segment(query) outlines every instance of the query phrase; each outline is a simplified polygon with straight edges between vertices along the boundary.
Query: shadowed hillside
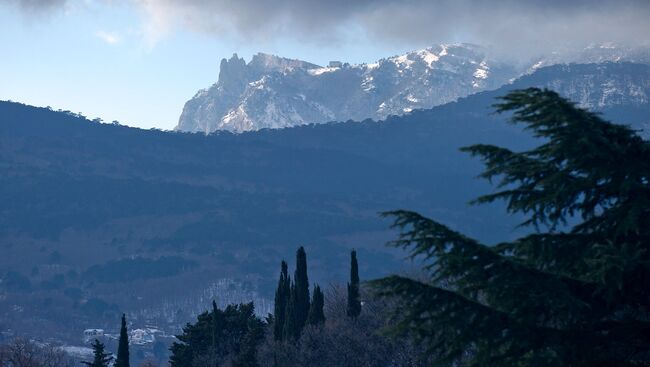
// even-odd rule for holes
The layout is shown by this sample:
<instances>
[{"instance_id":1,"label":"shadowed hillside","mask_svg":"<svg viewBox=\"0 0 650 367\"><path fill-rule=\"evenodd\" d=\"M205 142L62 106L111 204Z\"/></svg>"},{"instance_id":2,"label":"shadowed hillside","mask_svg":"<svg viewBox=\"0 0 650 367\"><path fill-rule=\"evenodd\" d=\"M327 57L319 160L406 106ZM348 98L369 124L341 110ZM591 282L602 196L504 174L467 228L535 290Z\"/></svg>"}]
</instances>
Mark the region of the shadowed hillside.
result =
<instances>
[{"instance_id":1,"label":"shadowed hillside","mask_svg":"<svg viewBox=\"0 0 650 367\"><path fill-rule=\"evenodd\" d=\"M239 134L222 133L209 136L138 129L93 122L72 114L0 101L0 236L3 297L0 301L1 326L51 335L55 329L64 337L75 336L84 328L96 325L124 310L133 313L146 308L152 320L177 325L188 320L191 309L178 313L180 305L199 296L219 279L232 278L236 283L223 298L256 295L270 300L281 258L301 244L309 251L310 277L322 284L346 277L347 248L357 247L362 263L361 275L367 280L407 265L382 245L393 236L377 212L405 207L437 219L455 229L489 243L514 238L517 220L491 206L471 207L463 204L492 188L487 183L474 179L482 167L457 148L483 142L522 150L533 142L515 126L505 123L505 117L491 114L491 104L510 89L568 81L559 87L580 92L569 76L596 72L588 66L546 68L498 90L474 95L444 106L378 122L371 121L339 123ZM602 110L607 118L641 128L648 122L649 104L623 100ZM648 66L627 65L622 74L648 73ZM47 303L47 316L38 311ZM619 75L611 68L605 75Z\"/></svg>"}]
</instances>

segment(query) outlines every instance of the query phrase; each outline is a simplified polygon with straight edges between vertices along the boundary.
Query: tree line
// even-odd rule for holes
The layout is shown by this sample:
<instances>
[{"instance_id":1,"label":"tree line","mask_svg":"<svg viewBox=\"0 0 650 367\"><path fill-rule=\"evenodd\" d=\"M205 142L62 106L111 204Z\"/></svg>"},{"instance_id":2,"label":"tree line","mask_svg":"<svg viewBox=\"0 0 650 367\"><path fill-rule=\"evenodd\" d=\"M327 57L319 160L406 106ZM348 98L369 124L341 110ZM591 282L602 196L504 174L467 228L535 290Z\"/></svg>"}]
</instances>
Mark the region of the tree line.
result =
<instances>
[{"instance_id":1,"label":"tree line","mask_svg":"<svg viewBox=\"0 0 650 367\"><path fill-rule=\"evenodd\" d=\"M221 310L213 300L211 311L207 311L199 315L196 322L185 326L182 334L177 336L178 342L173 343L170 349L171 354L169 362L172 367L217 366L250 367L261 366L257 352L266 341L266 333L272 333L272 349L299 342L306 328L311 330L323 327L326 321L325 312L325 296L320 286L315 283L311 294L307 263L307 255L303 246L296 251L296 266L293 278L289 275L287 261L281 262L278 284L275 294L275 302L274 313L263 319L256 315L253 302L231 305ZM356 251L352 249L350 263L350 280L347 286L346 317L355 318L361 314L360 283ZM130 367L128 336L125 314L122 320L115 367ZM106 352L104 344L97 339L91 344L94 354L93 360L81 362L89 367L108 367L113 360L111 354ZM273 360L278 361L278 356L274 356Z\"/></svg>"},{"instance_id":2,"label":"tree line","mask_svg":"<svg viewBox=\"0 0 650 367\"><path fill-rule=\"evenodd\" d=\"M287 262L282 261L276 294L274 313L262 318L256 315L253 303L232 304L220 309L214 300L211 310L198 315L197 321L184 327L183 333L177 336L178 342L173 343L170 349L171 355L168 363L173 367L216 366L260 366L264 364L258 355L259 349L287 349L287 346L299 344L306 329L311 333L325 327L325 295L320 286L315 284L311 293L308 275L306 250L301 246L296 252L296 267L293 278L289 276ZM0 367L57 367L72 363L62 351L51 348L46 350L26 340L20 340L13 344L11 348L0 349ZM105 345L96 338L91 344L94 358L80 363L92 367L130 367L129 342L126 315L122 314L117 356L108 352ZM355 318L361 314L360 285L356 250L351 251L350 281L348 287L346 318ZM288 361L277 363L288 356L274 356L275 365L288 365ZM40 359L29 355L37 352L44 357ZM145 361L145 365L152 366L153 361ZM4 354L12 358L1 359ZM2 354L2 350L14 352Z\"/></svg>"},{"instance_id":3,"label":"tree line","mask_svg":"<svg viewBox=\"0 0 650 367\"><path fill-rule=\"evenodd\" d=\"M257 352L264 343L271 343L273 349L277 346L298 343L306 328L313 329L322 328L326 321L325 310L325 296L320 286L316 283L310 293L306 250L301 246L296 253L296 267L292 278L289 274L287 261L281 261L280 272L275 297L274 312L263 319L255 315L253 303L227 306L225 310L220 310L214 301L212 311L199 315L197 323L188 325L183 329L183 334L178 336L179 342L172 345L170 363L172 367L187 367L199 365L247 367L260 366ZM354 249L351 253L351 277L348 286L350 297L348 303L351 308L347 314L351 317L359 316L361 308L359 293L359 277L356 253ZM268 342L266 333L270 336ZM278 357L272 358L277 361Z\"/></svg>"}]
</instances>

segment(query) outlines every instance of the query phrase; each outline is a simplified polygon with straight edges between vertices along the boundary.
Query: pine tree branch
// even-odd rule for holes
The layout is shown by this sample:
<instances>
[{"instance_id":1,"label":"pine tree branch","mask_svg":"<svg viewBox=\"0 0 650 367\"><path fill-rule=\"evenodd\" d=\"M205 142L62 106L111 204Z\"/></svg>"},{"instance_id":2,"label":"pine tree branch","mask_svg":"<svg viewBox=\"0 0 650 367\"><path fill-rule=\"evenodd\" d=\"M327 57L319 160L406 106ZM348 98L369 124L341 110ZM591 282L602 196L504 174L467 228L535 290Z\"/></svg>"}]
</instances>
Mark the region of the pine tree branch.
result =
<instances>
[{"instance_id":1,"label":"pine tree branch","mask_svg":"<svg viewBox=\"0 0 650 367\"><path fill-rule=\"evenodd\" d=\"M440 224L413 212L405 211L392 211L382 215L395 217L394 227L402 229L398 239L388 245L408 249L410 258L420 258L431 261L423 267L431 272L431 280L435 283L448 283L457 292L473 300L480 300L496 310L506 312L526 322L542 325L552 325L562 320L573 322L581 318L593 317L594 313L606 313L606 300L595 296L598 288L595 284L572 278L568 276L546 272L519 261L512 257L499 253L499 248L493 248L483 245Z\"/></svg>"}]
</instances>

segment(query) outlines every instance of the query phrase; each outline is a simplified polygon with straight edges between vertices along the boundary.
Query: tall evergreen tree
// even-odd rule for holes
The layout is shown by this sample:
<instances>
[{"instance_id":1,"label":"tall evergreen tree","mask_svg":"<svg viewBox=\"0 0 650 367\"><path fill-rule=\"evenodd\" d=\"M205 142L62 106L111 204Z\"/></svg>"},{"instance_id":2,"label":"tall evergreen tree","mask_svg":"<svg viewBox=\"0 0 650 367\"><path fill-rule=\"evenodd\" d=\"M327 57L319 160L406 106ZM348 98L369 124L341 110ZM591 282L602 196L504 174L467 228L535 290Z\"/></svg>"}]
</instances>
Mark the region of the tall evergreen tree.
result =
<instances>
[{"instance_id":1,"label":"tall evergreen tree","mask_svg":"<svg viewBox=\"0 0 650 367\"><path fill-rule=\"evenodd\" d=\"M275 296L274 313L274 337L276 341L283 340L283 332L287 305L289 301L290 289L290 279L288 275L288 268L287 263L283 260L281 263L281 271Z\"/></svg>"},{"instance_id":2,"label":"tall evergreen tree","mask_svg":"<svg viewBox=\"0 0 650 367\"><path fill-rule=\"evenodd\" d=\"M294 283L290 288L289 297L287 304L283 329L283 340L294 340L298 339L302 330L302 327L299 327L297 320L296 303L296 287Z\"/></svg>"},{"instance_id":3,"label":"tall evergreen tree","mask_svg":"<svg viewBox=\"0 0 650 367\"><path fill-rule=\"evenodd\" d=\"M411 255L431 262L424 268L432 272L428 282L394 275L376 282L382 295L402 297L401 320L396 331L412 334L439 358L440 364L478 366L650 366L650 290L650 144L629 128L604 121L600 116L581 109L552 91L533 88L510 93L496 106L498 112L513 112L513 122L522 122L541 141L538 147L520 153L490 145L475 145L463 150L482 157L487 167L482 177L500 179L499 192L478 198L477 203L505 200L509 212L527 215L524 225L532 225L536 232L513 241L489 247L414 212L396 211L387 214L396 217L395 225L403 231L393 245L410 249Z\"/></svg>"},{"instance_id":4,"label":"tall evergreen tree","mask_svg":"<svg viewBox=\"0 0 650 367\"><path fill-rule=\"evenodd\" d=\"M105 348L104 344L97 339L96 338L91 346L93 350L94 357L92 362L82 361L81 363L91 367L108 367L110 362L113 358L110 354L105 352Z\"/></svg>"},{"instance_id":5,"label":"tall evergreen tree","mask_svg":"<svg viewBox=\"0 0 650 367\"><path fill-rule=\"evenodd\" d=\"M356 253L356 250L351 250L350 281L347 286L347 315L350 317L356 317L360 314L361 310L360 291L360 282L358 270L358 265Z\"/></svg>"},{"instance_id":6,"label":"tall evergreen tree","mask_svg":"<svg viewBox=\"0 0 650 367\"><path fill-rule=\"evenodd\" d=\"M307 265L306 252L302 246L297 250L296 259L296 267L294 279L295 285L294 306L295 310L295 320L298 331L299 335L306 322L308 316L310 305L310 299L309 284L307 272Z\"/></svg>"},{"instance_id":7,"label":"tall evergreen tree","mask_svg":"<svg viewBox=\"0 0 650 367\"><path fill-rule=\"evenodd\" d=\"M324 306L324 295L319 286L315 285L312 298L308 319L308 324L313 325L317 325L325 323Z\"/></svg>"},{"instance_id":8,"label":"tall evergreen tree","mask_svg":"<svg viewBox=\"0 0 650 367\"><path fill-rule=\"evenodd\" d=\"M116 357L115 367L130 367L129 344L128 334L126 322L125 314L122 315L121 324L120 335L118 344L117 359Z\"/></svg>"}]
</instances>

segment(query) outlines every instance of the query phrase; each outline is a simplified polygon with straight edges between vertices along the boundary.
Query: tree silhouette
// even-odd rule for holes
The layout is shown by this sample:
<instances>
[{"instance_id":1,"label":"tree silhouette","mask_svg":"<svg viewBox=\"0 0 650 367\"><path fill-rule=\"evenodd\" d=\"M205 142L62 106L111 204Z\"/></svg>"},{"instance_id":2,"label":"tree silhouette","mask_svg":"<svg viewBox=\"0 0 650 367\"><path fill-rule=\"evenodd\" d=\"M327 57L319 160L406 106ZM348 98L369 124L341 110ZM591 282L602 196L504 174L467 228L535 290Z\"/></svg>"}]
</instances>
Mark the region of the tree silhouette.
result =
<instances>
[{"instance_id":1,"label":"tree silhouette","mask_svg":"<svg viewBox=\"0 0 650 367\"><path fill-rule=\"evenodd\" d=\"M350 281L347 286L347 315L350 317L356 317L360 314L361 310L360 291L360 282L358 270L358 264L355 250L351 250Z\"/></svg>"},{"instance_id":2,"label":"tree silhouette","mask_svg":"<svg viewBox=\"0 0 650 367\"><path fill-rule=\"evenodd\" d=\"M130 367L129 354L129 344L127 328L125 314L122 315L121 324L120 335L118 345L118 349L115 367Z\"/></svg>"},{"instance_id":3,"label":"tree silhouette","mask_svg":"<svg viewBox=\"0 0 650 367\"><path fill-rule=\"evenodd\" d=\"M522 213L527 217L523 225L533 226L535 233L490 247L416 213L402 210L388 213L402 233L392 245L410 250L411 256L429 261L425 268L431 274L427 282L400 276L390 276L374 283L383 295L401 297L400 322L394 331L413 336L444 364L478 366L650 366L650 291L650 145L629 128L604 121L600 116L577 107L554 92L532 88L509 93L496 106L498 112L510 112L514 123L524 123L542 144L522 153L490 145L477 145L462 149L482 158L487 167L481 177L499 180L498 192L478 198L475 203L488 203L500 199L506 201L509 213Z\"/></svg>"},{"instance_id":4,"label":"tree silhouette","mask_svg":"<svg viewBox=\"0 0 650 367\"><path fill-rule=\"evenodd\" d=\"M324 306L324 295L319 286L315 285L313 293L312 300L308 317L308 324L313 325L319 325L325 323Z\"/></svg>"},{"instance_id":5,"label":"tree silhouette","mask_svg":"<svg viewBox=\"0 0 650 367\"><path fill-rule=\"evenodd\" d=\"M104 344L97 339L95 339L91 346L93 350L94 357L92 362L82 361L81 363L91 367L108 367L113 358L110 354L105 352L105 348Z\"/></svg>"}]
</instances>

